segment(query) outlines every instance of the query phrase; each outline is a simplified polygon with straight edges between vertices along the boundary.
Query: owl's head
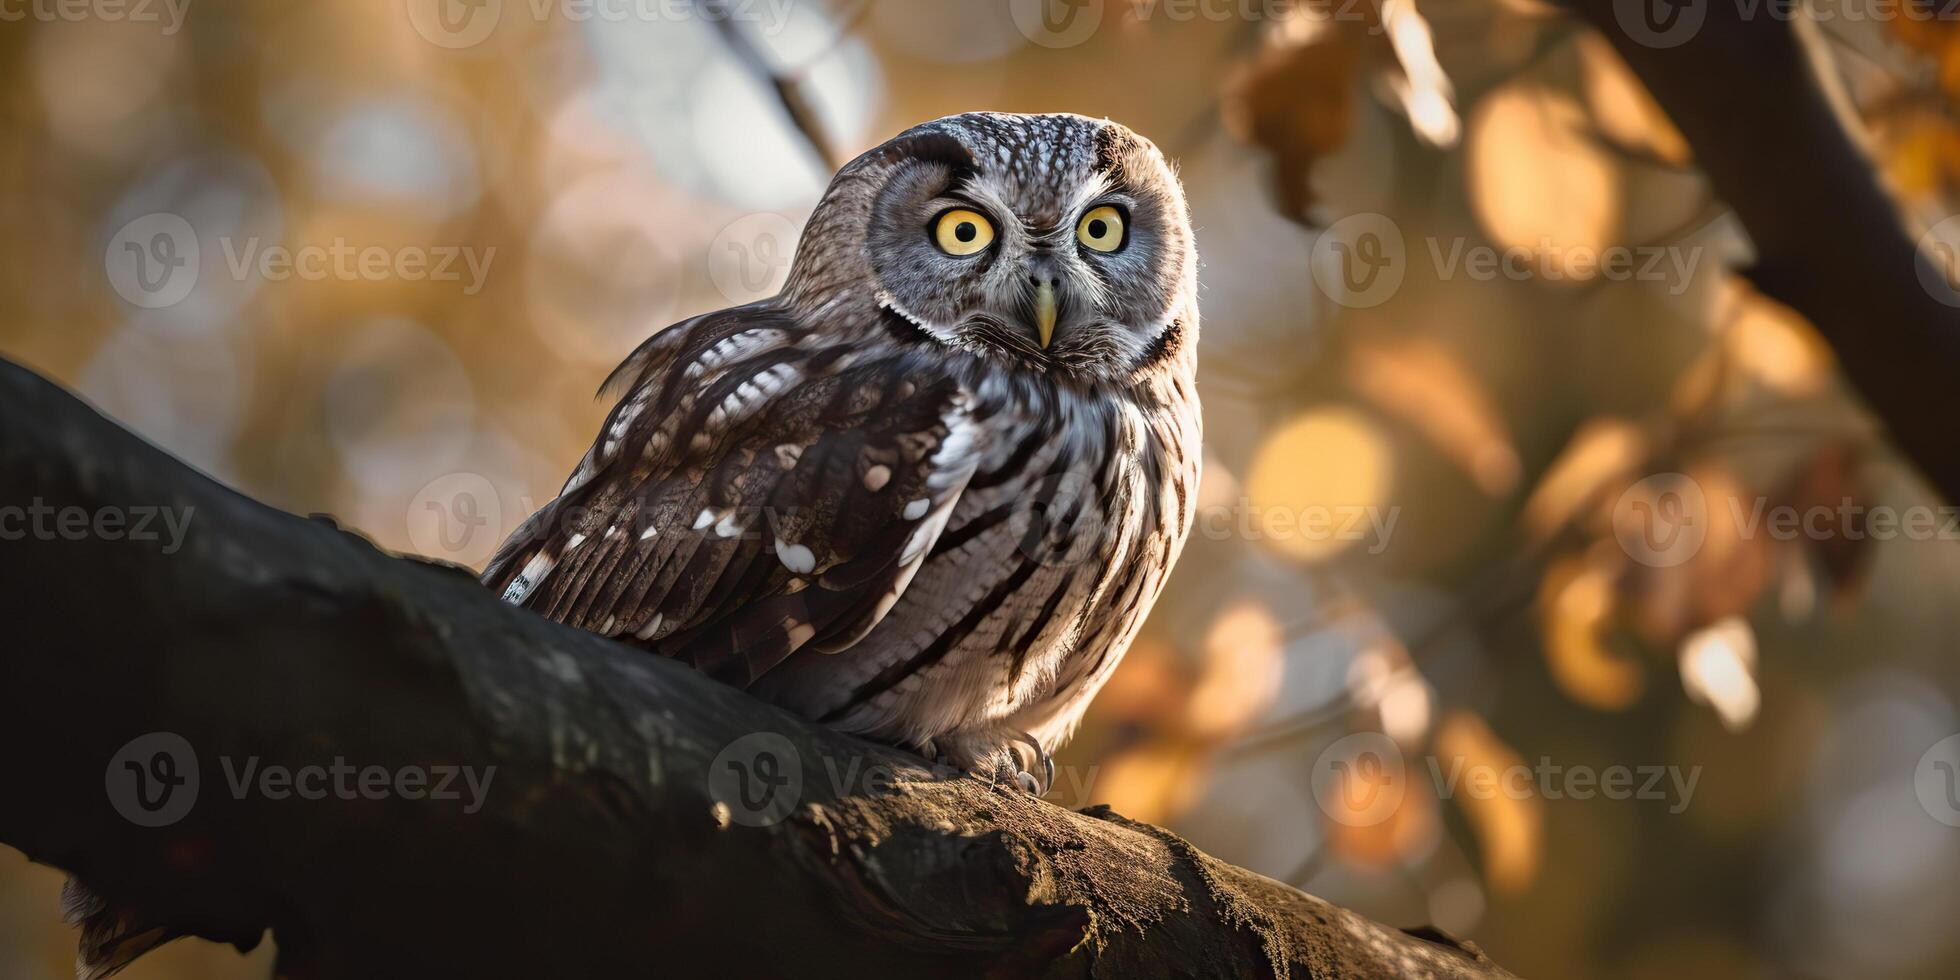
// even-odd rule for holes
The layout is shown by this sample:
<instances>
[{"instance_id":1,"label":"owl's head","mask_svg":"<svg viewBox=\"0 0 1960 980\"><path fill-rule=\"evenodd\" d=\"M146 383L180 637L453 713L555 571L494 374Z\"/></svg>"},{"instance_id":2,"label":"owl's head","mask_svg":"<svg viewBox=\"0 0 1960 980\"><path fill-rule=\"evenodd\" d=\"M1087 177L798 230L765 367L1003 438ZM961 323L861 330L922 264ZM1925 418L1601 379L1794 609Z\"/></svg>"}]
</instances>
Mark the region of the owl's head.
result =
<instances>
[{"instance_id":1,"label":"owl's head","mask_svg":"<svg viewBox=\"0 0 1960 980\"><path fill-rule=\"evenodd\" d=\"M1010 365L1085 381L1116 380L1191 338L1196 329L1196 259L1186 204L1177 178L1155 145L1119 124L1070 114L1032 115L968 112L915 127L858 158L839 172L804 235L786 292L793 302L823 304L846 294L876 306L875 314L891 329Z\"/></svg>"}]
</instances>

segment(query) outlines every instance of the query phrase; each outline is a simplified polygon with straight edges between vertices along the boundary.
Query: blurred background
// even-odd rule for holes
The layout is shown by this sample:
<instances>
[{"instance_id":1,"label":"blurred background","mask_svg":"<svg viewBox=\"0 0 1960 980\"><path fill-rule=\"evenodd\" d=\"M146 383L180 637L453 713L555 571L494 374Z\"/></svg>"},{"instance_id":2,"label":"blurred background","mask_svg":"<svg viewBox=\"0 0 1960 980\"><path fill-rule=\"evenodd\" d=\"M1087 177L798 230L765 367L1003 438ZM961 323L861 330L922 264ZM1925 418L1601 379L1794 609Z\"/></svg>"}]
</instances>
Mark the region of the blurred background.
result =
<instances>
[{"instance_id":1,"label":"blurred background","mask_svg":"<svg viewBox=\"0 0 1960 980\"><path fill-rule=\"evenodd\" d=\"M247 494L296 513L328 512L385 547L480 567L501 537L556 490L604 417L597 384L640 339L682 317L770 295L785 275L798 231L836 164L919 120L977 108L1109 115L1150 137L1182 168L1203 255L1201 378L1208 440L1199 524L1163 600L1066 755L1052 799L1163 823L1212 853L1395 925L1432 924L1475 941L1519 975L1569 977L1948 977L1960 972L1959 716L1960 528L1845 390L1812 327L1747 287L1748 241L1697 174L1686 145L1604 40L1556 8L1521 0L1309 4L1277 0L727 0L347 0L308 4L207 0L23 3L0 29L0 352L66 384L145 437ZM1837 18L1823 26L1834 75L1867 121L1887 180L1920 226L1941 226L1960 175L1960 35L1920 19ZM0 847L0 977L70 977L76 936L58 919L59 874ZM127 971L139 979L267 977L270 957L185 940ZM1774 514L1825 515L1782 535Z\"/></svg>"}]
</instances>

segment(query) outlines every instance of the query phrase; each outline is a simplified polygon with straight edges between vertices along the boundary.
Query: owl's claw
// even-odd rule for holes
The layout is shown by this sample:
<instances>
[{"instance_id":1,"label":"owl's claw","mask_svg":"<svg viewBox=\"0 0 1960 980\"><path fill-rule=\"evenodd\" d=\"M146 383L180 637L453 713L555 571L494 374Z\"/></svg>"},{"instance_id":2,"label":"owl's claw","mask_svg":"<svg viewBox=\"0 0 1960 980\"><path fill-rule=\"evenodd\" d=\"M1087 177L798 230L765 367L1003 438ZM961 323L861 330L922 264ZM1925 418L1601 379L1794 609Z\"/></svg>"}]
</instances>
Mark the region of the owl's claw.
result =
<instances>
[{"instance_id":1,"label":"owl's claw","mask_svg":"<svg viewBox=\"0 0 1960 980\"><path fill-rule=\"evenodd\" d=\"M1054 784L1055 765L1052 757L1039 741L1026 732L1015 732L1014 737L1031 748L1035 761L1043 767L1043 775L1038 783L1039 789L1029 788L1030 792L1041 795ZM1033 774L1024 772L1020 774L1029 782L1034 782Z\"/></svg>"},{"instance_id":2,"label":"owl's claw","mask_svg":"<svg viewBox=\"0 0 1960 980\"><path fill-rule=\"evenodd\" d=\"M950 765L998 786L1013 786L1036 796L1044 795L1053 784L1055 768L1052 758L1038 740L1026 733L1002 727L948 731L915 743L915 750L936 765Z\"/></svg>"}]
</instances>

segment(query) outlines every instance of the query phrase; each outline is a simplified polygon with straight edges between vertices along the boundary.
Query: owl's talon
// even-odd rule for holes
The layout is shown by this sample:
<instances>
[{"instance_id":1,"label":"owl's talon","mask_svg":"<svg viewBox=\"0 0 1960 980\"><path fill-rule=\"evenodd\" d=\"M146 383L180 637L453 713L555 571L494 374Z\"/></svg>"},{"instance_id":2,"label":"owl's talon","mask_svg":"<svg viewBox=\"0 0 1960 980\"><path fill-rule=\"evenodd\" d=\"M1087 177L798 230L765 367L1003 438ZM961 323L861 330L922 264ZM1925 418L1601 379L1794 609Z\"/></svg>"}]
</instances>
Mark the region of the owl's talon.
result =
<instances>
[{"instance_id":1,"label":"owl's talon","mask_svg":"<svg viewBox=\"0 0 1960 980\"><path fill-rule=\"evenodd\" d=\"M927 738L916 744L916 752L928 762L936 764L939 760L939 750L933 739Z\"/></svg>"},{"instance_id":2,"label":"owl's talon","mask_svg":"<svg viewBox=\"0 0 1960 980\"><path fill-rule=\"evenodd\" d=\"M1016 731L1013 736L1019 741L1029 746L1034 754L1034 760L1043 767L1044 775L1039 782L1041 789L1036 795L1040 795L1053 785L1055 773L1055 766L1052 756L1039 741L1028 733ZM1022 773L1032 779L1032 773Z\"/></svg>"},{"instance_id":3,"label":"owl's talon","mask_svg":"<svg viewBox=\"0 0 1960 980\"><path fill-rule=\"evenodd\" d=\"M1037 796L1041 795L1036 779L1031 773L1024 771L1018 771L1015 777L1020 788L1031 795Z\"/></svg>"}]
</instances>

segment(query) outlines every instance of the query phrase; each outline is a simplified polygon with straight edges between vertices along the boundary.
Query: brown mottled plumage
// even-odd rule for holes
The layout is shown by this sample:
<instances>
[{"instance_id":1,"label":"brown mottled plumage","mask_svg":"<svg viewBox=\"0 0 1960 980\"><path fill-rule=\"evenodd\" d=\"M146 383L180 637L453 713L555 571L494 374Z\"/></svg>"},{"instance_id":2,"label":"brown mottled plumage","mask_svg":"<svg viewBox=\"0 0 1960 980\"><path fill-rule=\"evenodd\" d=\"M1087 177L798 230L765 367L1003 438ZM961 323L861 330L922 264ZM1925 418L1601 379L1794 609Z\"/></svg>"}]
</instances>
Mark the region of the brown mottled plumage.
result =
<instances>
[{"instance_id":1,"label":"brown mottled plumage","mask_svg":"<svg viewBox=\"0 0 1960 980\"><path fill-rule=\"evenodd\" d=\"M781 296L695 318L654 335L613 375L621 399L561 494L510 537L483 576L509 602L689 663L815 720L919 748L964 768L1031 773L1067 736L1128 645L1163 584L1189 527L1199 468L1199 410L1193 382L1198 321L1194 248L1180 185L1156 148L1120 125L1076 116L973 113L926 123L865 154L840 171L809 223Z\"/></svg>"}]
</instances>

